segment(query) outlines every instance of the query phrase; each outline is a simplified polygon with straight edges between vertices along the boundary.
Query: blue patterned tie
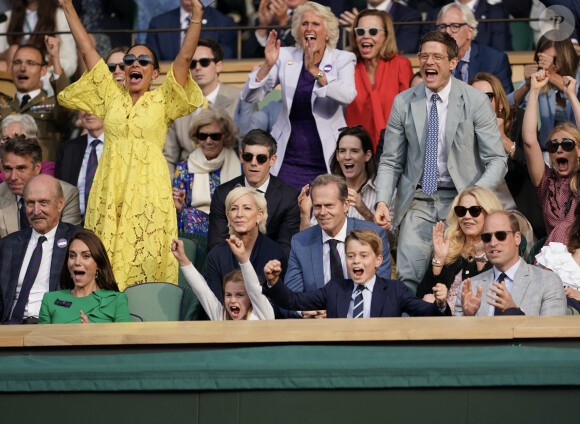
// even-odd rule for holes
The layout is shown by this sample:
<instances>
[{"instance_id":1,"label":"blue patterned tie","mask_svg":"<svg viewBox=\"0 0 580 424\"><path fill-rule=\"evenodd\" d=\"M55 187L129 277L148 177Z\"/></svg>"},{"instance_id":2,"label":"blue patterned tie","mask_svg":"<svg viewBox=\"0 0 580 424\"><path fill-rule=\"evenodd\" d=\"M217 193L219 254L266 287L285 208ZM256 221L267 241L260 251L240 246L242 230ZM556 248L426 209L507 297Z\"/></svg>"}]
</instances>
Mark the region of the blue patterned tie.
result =
<instances>
[{"instance_id":1,"label":"blue patterned tie","mask_svg":"<svg viewBox=\"0 0 580 424\"><path fill-rule=\"evenodd\" d=\"M428 126L426 150L424 167L422 185L422 191L428 195L432 195L437 189L437 159L438 141L439 125L437 107L438 94L434 93L432 96L432 104L428 121Z\"/></svg>"},{"instance_id":2,"label":"blue patterned tie","mask_svg":"<svg viewBox=\"0 0 580 424\"><path fill-rule=\"evenodd\" d=\"M12 313L9 323L12 324L21 324L23 320L25 308L28 302L30 292L33 285L38 274L42 258L43 251L42 246L43 242L48 239L44 236L40 236L33 252L24 277L18 299Z\"/></svg>"},{"instance_id":3,"label":"blue patterned tie","mask_svg":"<svg viewBox=\"0 0 580 424\"><path fill-rule=\"evenodd\" d=\"M91 190L94 178L98 165L98 161L96 149L97 145L102 141L98 139L94 139L91 143L91 150L89 156L85 180L85 212L88 205L88 201L90 190Z\"/></svg>"},{"instance_id":4,"label":"blue patterned tie","mask_svg":"<svg viewBox=\"0 0 580 424\"><path fill-rule=\"evenodd\" d=\"M330 267L331 279L343 279L344 277L341 261L340 255L337 248L338 240L330 239L328 242L330 250Z\"/></svg>"},{"instance_id":5,"label":"blue patterned tie","mask_svg":"<svg viewBox=\"0 0 580 424\"><path fill-rule=\"evenodd\" d=\"M30 227L30 225L27 218L25 206L24 201L25 200L21 197L19 201L19 216L20 230L22 230L26 229Z\"/></svg>"},{"instance_id":6,"label":"blue patterned tie","mask_svg":"<svg viewBox=\"0 0 580 424\"><path fill-rule=\"evenodd\" d=\"M355 296L353 302L353 318L363 318L364 306L363 290L365 289L365 285L359 284L356 289L355 292Z\"/></svg>"}]
</instances>

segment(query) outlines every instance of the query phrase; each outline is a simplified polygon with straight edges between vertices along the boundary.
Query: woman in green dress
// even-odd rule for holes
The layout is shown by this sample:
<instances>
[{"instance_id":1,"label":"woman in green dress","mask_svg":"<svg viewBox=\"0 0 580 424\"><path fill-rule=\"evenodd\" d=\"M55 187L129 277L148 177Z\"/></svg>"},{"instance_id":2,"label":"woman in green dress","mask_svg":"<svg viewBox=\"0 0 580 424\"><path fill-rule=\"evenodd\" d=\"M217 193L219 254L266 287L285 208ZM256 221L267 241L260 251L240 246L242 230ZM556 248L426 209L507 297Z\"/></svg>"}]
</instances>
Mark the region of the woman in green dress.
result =
<instances>
[{"instance_id":1,"label":"woman in green dress","mask_svg":"<svg viewBox=\"0 0 580 424\"><path fill-rule=\"evenodd\" d=\"M127 296L119 291L104 245L94 233L87 231L78 231L71 239L67 247L66 262L63 266L60 278L60 285L64 290L44 293L39 316L39 324L123 322L130 322Z\"/></svg>"}]
</instances>

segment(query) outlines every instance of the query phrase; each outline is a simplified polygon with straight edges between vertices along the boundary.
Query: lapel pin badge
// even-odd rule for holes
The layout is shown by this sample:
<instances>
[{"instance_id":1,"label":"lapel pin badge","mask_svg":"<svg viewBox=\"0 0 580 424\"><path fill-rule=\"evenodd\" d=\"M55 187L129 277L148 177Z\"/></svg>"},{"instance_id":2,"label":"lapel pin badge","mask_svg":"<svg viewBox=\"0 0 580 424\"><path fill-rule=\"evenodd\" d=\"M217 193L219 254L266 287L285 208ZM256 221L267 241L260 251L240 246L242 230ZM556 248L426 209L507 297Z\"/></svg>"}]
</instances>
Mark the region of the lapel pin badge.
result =
<instances>
[{"instance_id":1,"label":"lapel pin badge","mask_svg":"<svg viewBox=\"0 0 580 424\"><path fill-rule=\"evenodd\" d=\"M57 246L60 248L65 248L67 245L67 240L63 238L62 238L57 241Z\"/></svg>"}]
</instances>

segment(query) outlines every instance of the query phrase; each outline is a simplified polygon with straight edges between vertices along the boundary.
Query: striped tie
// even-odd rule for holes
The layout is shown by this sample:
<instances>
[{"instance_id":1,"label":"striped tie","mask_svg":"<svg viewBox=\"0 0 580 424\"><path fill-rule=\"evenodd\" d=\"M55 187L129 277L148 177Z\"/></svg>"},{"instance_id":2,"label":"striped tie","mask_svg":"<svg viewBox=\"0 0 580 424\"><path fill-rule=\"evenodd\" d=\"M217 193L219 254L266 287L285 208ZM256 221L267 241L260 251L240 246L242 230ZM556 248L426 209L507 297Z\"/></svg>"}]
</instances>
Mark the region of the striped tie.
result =
<instances>
[{"instance_id":1,"label":"striped tie","mask_svg":"<svg viewBox=\"0 0 580 424\"><path fill-rule=\"evenodd\" d=\"M437 160L438 140L439 126L437 106L438 95L435 92L432 96L432 104L428 121L428 126L426 150L422 184L422 191L428 195L432 195L437 189Z\"/></svg>"},{"instance_id":2,"label":"striped tie","mask_svg":"<svg viewBox=\"0 0 580 424\"><path fill-rule=\"evenodd\" d=\"M354 298L353 303L353 318L363 318L364 306L363 290L365 289L365 285L359 284L356 289Z\"/></svg>"},{"instance_id":3,"label":"striped tie","mask_svg":"<svg viewBox=\"0 0 580 424\"><path fill-rule=\"evenodd\" d=\"M27 218L25 206L24 201L25 200L21 197L19 201L19 217L20 229L22 230L26 229L30 227L30 225Z\"/></svg>"},{"instance_id":4,"label":"striped tie","mask_svg":"<svg viewBox=\"0 0 580 424\"><path fill-rule=\"evenodd\" d=\"M12 312L12 314L9 324L21 324L23 320L25 308L28 302L29 295L32 287L38 274L42 258L43 249L42 248L42 243L48 239L44 236L40 236L33 252L25 274L19 296Z\"/></svg>"},{"instance_id":5,"label":"striped tie","mask_svg":"<svg viewBox=\"0 0 580 424\"><path fill-rule=\"evenodd\" d=\"M102 141L98 139L94 139L90 144L91 150L89 156L87 167L85 182L85 212L88 205L88 201L90 190L91 190L94 178L98 165L98 161L96 149L97 145Z\"/></svg>"},{"instance_id":6,"label":"striped tie","mask_svg":"<svg viewBox=\"0 0 580 424\"><path fill-rule=\"evenodd\" d=\"M344 275L342 267L340 255L337 248L338 240L330 239L328 242L330 250L330 275L331 279L343 279Z\"/></svg>"}]
</instances>

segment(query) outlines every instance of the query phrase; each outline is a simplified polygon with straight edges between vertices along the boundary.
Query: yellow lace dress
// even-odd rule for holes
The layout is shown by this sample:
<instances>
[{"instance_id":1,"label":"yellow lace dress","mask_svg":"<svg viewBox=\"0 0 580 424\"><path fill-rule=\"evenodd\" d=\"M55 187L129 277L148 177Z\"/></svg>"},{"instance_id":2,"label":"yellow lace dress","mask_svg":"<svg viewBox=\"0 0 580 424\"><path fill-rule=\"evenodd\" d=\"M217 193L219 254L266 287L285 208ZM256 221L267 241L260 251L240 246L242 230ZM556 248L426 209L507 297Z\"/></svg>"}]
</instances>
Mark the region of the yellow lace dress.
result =
<instances>
[{"instance_id":1,"label":"yellow lace dress","mask_svg":"<svg viewBox=\"0 0 580 424\"><path fill-rule=\"evenodd\" d=\"M105 135L103 151L90 193L84 226L93 231L100 237L106 248L120 289L146 281L153 281L177 283L178 275L178 265L171 252L171 240L177 236L177 225L170 178L166 161L162 153L167 130L175 119L192 112L203 103L203 94L189 74L184 88L175 81L172 66L160 88L143 94L134 106L128 91L117 83L102 59L95 67L59 94L58 102L66 107L85 111L103 118Z\"/></svg>"}]
</instances>

